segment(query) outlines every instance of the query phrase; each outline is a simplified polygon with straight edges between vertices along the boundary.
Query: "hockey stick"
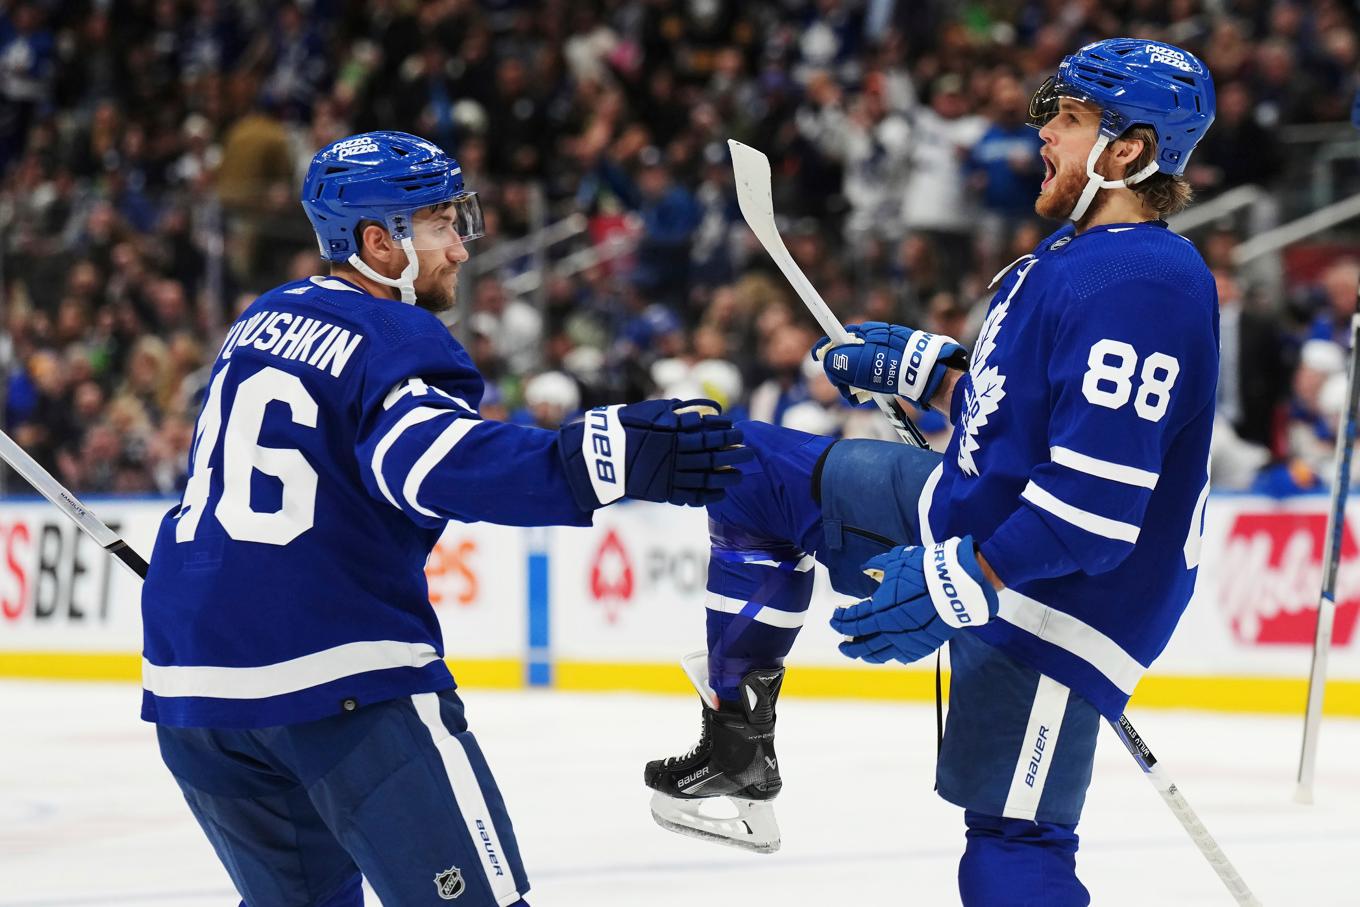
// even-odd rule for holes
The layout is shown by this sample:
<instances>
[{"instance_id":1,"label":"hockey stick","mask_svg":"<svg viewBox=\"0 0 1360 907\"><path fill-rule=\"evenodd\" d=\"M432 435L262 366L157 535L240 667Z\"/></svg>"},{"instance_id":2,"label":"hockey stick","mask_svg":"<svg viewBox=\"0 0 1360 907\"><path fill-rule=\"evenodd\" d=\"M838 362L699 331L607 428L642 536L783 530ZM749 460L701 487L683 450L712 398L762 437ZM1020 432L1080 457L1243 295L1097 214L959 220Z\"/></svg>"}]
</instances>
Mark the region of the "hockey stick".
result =
<instances>
[{"instance_id":1,"label":"hockey stick","mask_svg":"<svg viewBox=\"0 0 1360 907\"><path fill-rule=\"evenodd\" d=\"M1261 907L1261 903L1252 893L1231 862L1175 784L1162 769L1155 757L1126 717L1122 714L1117 722L1112 719L1109 723L1141 768L1148 779L1241 907Z\"/></svg>"},{"instance_id":2,"label":"hockey stick","mask_svg":"<svg viewBox=\"0 0 1360 907\"><path fill-rule=\"evenodd\" d=\"M772 211L769 162L763 152L729 139L740 209L749 226L784 274L800 298L833 342L845 342L847 334L805 275L792 259L779 235ZM1261 907L1259 902L1173 782L1160 767L1156 759L1126 717L1121 715L1118 721L1109 722L1146 776L1241 907ZM875 394L875 400L893 423L901 441L929 449L928 445L903 414L895 398ZM913 430L910 434L898 425L903 422Z\"/></svg>"},{"instance_id":3,"label":"hockey stick","mask_svg":"<svg viewBox=\"0 0 1360 907\"><path fill-rule=\"evenodd\" d=\"M18 445L8 434L0 430L0 457L6 462L44 497L56 506L109 553L117 557L129 570L144 579L149 569L147 562L116 533L90 510Z\"/></svg>"},{"instance_id":4,"label":"hockey stick","mask_svg":"<svg viewBox=\"0 0 1360 907\"><path fill-rule=\"evenodd\" d=\"M771 191L771 174L768 158L758 150L734 140L728 140L740 210L748 225L832 343L841 344L852 339L789 253L779 233L773 213ZM873 399L903 441L929 450L928 443L894 396L874 393Z\"/></svg>"},{"instance_id":5,"label":"hockey stick","mask_svg":"<svg viewBox=\"0 0 1360 907\"><path fill-rule=\"evenodd\" d=\"M1327 664L1332 638L1336 606L1336 585L1351 472L1352 451L1356 440L1357 401L1360 397L1360 386L1357 381L1357 358L1360 354L1360 284L1357 288L1356 310L1351 319L1351 347L1348 365L1346 405L1342 431L1338 437L1330 505L1324 548L1324 575L1319 600L1314 643L1310 671L1303 737L1295 793L1296 803L1312 804L1318 740L1324 702ZM1353 101L1352 124L1360 130L1360 91Z\"/></svg>"}]
</instances>

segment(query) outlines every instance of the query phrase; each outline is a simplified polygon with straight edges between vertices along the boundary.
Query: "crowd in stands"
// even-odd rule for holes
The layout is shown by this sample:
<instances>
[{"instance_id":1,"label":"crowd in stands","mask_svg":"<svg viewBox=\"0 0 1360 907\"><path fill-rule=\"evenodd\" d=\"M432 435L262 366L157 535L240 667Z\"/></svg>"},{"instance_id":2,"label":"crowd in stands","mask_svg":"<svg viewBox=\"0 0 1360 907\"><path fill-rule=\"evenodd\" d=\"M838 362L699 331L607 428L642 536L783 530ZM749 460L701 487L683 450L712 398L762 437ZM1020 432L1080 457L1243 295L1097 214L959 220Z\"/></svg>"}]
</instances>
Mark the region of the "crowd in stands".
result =
<instances>
[{"instance_id":1,"label":"crowd in stands","mask_svg":"<svg viewBox=\"0 0 1360 907\"><path fill-rule=\"evenodd\" d=\"M378 127L420 133L456 154L487 215L487 236L474 242L464 275L465 317L452 328L489 381L484 414L552 427L591 405L653 395L708 396L750 416L817 432L884 435L875 411L847 408L806 355L818 332L744 225L735 201L725 140L734 137L765 150L774 165L774 201L791 253L842 320L897 320L972 340L985 309L990 276L1058 226L1031 214L1041 174L1038 133L1024 125L1029 95L1068 51L1099 38L1125 33L1172 41L1204 57L1218 82L1219 115L1187 173L1202 199L1248 183L1275 190L1287 171L1280 126L1346 120L1357 83L1355 10L1338 0L1006 0L965 4L936 0L294 0L0 0L0 250L2 425L61 480L82 493L174 493L180 489L206 375L229 322L264 288L324 270L296 196L308 159L328 141ZM1223 317L1222 485L1281 493L1321 486L1343 404L1347 335L1360 265L1345 256L1284 289L1257 287L1234 267L1232 229L1196 236L1217 277ZM585 245L621 236L629 251L577 269L550 268L531 294L506 289L533 261L524 255L479 274L475 259L570 214L585 215L586 231L549 251L553 266ZM921 427L941 442L950 429L936 414L923 414Z\"/></svg>"}]
</instances>

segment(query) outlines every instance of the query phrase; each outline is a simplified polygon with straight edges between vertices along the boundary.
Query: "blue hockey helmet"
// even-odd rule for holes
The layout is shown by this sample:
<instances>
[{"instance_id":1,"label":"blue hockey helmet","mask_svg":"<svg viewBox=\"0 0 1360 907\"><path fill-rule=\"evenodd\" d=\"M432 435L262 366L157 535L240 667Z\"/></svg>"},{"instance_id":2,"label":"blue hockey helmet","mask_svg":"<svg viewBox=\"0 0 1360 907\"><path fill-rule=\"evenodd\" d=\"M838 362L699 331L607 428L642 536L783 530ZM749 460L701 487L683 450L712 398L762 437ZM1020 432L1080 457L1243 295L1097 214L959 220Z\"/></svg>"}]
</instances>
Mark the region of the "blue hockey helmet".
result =
<instances>
[{"instance_id":1,"label":"blue hockey helmet","mask_svg":"<svg viewBox=\"0 0 1360 907\"><path fill-rule=\"evenodd\" d=\"M1194 148L1214 120L1215 96L1212 78L1205 64L1192 54L1165 43L1141 39L1117 38L1091 43L1063 59L1055 73L1031 97L1029 124L1041 128L1057 113L1060 98L1067 97L1096 105L1102 111L1099 132L1087 159L1087 184L1069 217L1079 222L1100 189L1132 186L1159 171L1172 176L1182 175ZM1158 151L1152 162L1137 173L1110 181L1095 170L1097 161L1108 144L1139 124L1155 130Z\"/></svg>"},{"instance_id":2,"label":"blue hockey helmet","mask_svg":"<svg viewBox=\"0 0 1360 907\"><path fill-rule=\"evenodd\" d=\"M1057 70L1031 98L1030 123L1040 128L1056 113L1058 98L1069 97L1097 105L1101 111L1100 132L1109 142L1118 138L1134 125L1148 125L1157 134L1156 170L1172 175L1182 175L1192 151L1212 123L1215 115L1215 93L1212 78L1205 64L1194 55L1164 42L1130 38L1113 38L1089 44L1063 59Z\"/></svg>"},{"instance_id":3,"label":"blue hockey helmet","mask_svg":"<svg viewBox=\"0 0 1360 907\"><path fill-rule=\"evenodd\" d=\"M446 248L456 240L467 242L482 235L483 221L477 194L465 189L459 163L437 146L414 135L393 131L376 131L348 137L323 148L313 158L303 183L301 202L317 236L322 259L348 263L371 279L401 289L403 301L414 302L412 285L419 270L415 251ZM397 281L376 274L359 256L358 228L367 221L381 224L408 255L408 265ZM447 217L428 227L416 221L415 213L427 207L449 212Z\"/></svg>"}]
</instances>

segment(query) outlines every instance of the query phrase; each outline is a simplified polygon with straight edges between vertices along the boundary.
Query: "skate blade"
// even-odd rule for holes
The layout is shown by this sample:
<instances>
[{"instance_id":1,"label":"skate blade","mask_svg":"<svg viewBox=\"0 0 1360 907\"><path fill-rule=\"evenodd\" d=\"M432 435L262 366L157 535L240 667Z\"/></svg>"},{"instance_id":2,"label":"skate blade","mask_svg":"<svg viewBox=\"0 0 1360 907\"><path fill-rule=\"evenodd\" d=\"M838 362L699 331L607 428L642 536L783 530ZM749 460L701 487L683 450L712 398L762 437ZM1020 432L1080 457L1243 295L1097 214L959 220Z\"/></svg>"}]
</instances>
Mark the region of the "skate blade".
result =
<instances>
[{"instance_id":1,"label":"skate blade","mask_svg":"<svg viewBox=\"0 0 1360 907\"><path fill-rule=\"evenodd\" d=\"M676 833L763 854L770 854L779 850L781 843L780 834L771 803L728 797L687 800L670 797L660 792L654 792L651 802L652 817L661 827ZM731 817L715 817L702 813L702 805L717 801L734 806L738 815Z\"/></svg>"}]
</instances>

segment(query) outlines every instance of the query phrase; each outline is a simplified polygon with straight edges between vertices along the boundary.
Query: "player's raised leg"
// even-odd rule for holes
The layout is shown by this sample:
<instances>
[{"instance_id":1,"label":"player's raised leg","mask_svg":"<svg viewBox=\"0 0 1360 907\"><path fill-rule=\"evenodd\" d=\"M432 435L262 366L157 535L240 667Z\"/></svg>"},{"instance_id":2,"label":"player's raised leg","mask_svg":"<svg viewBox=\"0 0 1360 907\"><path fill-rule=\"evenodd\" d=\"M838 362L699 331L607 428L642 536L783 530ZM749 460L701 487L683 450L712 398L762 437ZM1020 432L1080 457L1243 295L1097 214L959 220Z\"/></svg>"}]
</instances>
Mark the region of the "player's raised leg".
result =
<instances>
[{"instance_id":1,"label":"player's raised leg","mask_svg":"<svg viewBox=\"0 0 1360 907\"><path fill-rule=\"evenodd\" d=\"M711 548L707 585L707 651L688 656L683 663L702 700L700 741L686 753L647 763L643 779L655 792L651 809L658 823L671 830L761 852L772 852L780 846L778 828L768 804L782 787L774 745L775 707L783 679L782 663L804 621L812 590L814 559L809 553L820 547L820 510L812 495L812 476L831 439L758 423L743 423L745 442L755 453L754 459L742 465L741 494L708 507ZM722 799L724 806L716 810L705 804Z\"/></svg>"},{"instance_id":2,"label":"player's raised leg","mask_svg":"<svg viewBox=\"0 0 1360 907\"><path fill-rule=\"evenodd\" d=\"M722 502L709 506L711 547L707 608L708 650L685 659L685 668L704 701L700 742L684 754L648 763L645 782L656 791L651 808L658 822L670 830L767 853L778 848L778 829L768 804L782 788L774 746L775 705L783 679L783 662L803 623L812 592L814 558L829 568L833 587L848 594L863 594L873 586L860 571L861 563L897 544L919 540L919 515L914 505L904 513L896 499L882 494L883 487L901 488L914 502L938 461L938 456L901 445L859 440L842 442L758 423L742 423L741 430L756 458L741 466L744 478ZM719 797L727 802L725 811L712 806Z\"/></svg>"}]
</instances>

